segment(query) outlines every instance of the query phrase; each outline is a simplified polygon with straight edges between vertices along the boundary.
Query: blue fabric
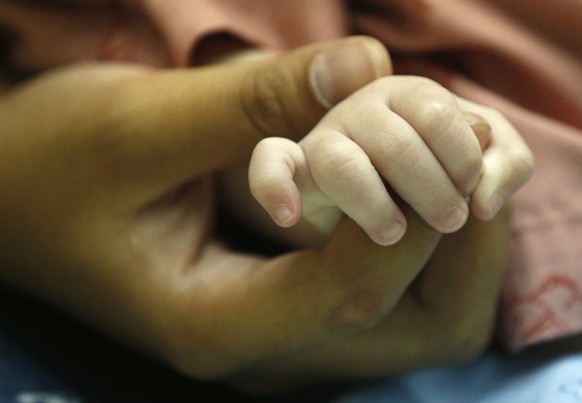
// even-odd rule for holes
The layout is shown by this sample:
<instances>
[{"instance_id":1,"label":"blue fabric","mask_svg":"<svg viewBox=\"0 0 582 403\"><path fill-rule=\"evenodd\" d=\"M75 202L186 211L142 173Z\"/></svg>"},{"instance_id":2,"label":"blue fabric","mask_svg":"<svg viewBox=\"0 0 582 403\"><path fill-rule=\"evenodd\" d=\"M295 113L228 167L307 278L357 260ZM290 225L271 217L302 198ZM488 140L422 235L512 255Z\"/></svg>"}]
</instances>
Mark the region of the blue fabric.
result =
<instances>
[{"instance_id":1,"label":"blue fabric","mask_svg":"<svg viewBox=\"0 0 582 403\"><path fill-rule=\"evenodd\" d=\"M494 352L490 352L484 357L469 365L429 370L398 378L380 382L353 392L336 401L336 403L495 403L582 403L582 353L572 353L562 356L541 355L537 353L525 353L515 356L510 356Z\"/></svg>"},{"instance_id":2,"label":"blue fabric","mask_svg":"<svg viewBox=\"0 0 582 403\"><path fill-rule=\"evenodd\" d=\"M98 333L27 298L0 287L0 403L85 403L89 402L110 403L122 402L126 403L141 402L161 403L200 402L208 403L247 402L251 400L216 385L198 383L184 377L165 367L103 337Z\"/></svg>"},{"instance_id":3,"label":"blue fabric","mask_svg":"<svg viewBox=\"0 0 582 403\"><path fill-rule=\"evenodd\" d=\"M13 403L162 402L166 403L197 402L212 403L247 402L251 400L215 385L201 384L185 378L165 367L136 354L78 323L60 315L42 305L0 287L0 403ZM425 371L402 377L375 383L335 399L335 403L446 403L582 403L582 353L549 356L536 354L523 354L512 357L491 351L484 357L469 365ZM328 402L337 390L326 391L319 390L285 398L284 402Z\"/></svg>"}]
</instances>

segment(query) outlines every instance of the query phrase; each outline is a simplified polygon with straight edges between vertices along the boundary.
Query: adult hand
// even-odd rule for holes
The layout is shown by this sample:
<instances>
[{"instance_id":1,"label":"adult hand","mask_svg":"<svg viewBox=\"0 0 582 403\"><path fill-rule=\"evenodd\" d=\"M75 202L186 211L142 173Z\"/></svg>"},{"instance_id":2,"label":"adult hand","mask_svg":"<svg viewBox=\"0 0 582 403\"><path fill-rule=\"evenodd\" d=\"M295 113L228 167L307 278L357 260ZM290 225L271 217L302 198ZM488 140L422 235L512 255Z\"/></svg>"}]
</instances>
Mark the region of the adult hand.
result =
<instances>
[{"instance_id":1,"label":"adult hand","mask_svg":"<svg viewBox=\"0 0 582 403\"><path fill-rule=\"evenodd\" d=\"M125 342L169 363L183 372L197 378L219 379L262 363L274 363L303 352L351 341L364 349L367 331L381 325L417 276L437 245L440 236L412 217L407 237L394 247L383 248L371 243L359 229L347 221L324 247L268 259L227 250L212 235L214 195L211 173L247 158L258 140L271 134L296 139L305 134L332 105L357 88L390 70L383 48L371 39L353 39L337 43L312 46L266 60L190 70L150 70L121 65L79 66L50 73L9 91L0 102L0 121L2 125L0 175L0 243L4 246L0 261L2 280L44 299ZM299 366L308 373L313 361ZM379 347L386 342L379 337L374 343Z\"/></svg>"},{"instance_id":2,"label":"adult hand","mask_svg":"<svg viewBox=\"0 0 582 403\"><path fill-rule=\"evenodd\" d=\"M196 377L218 377L260 361L269 360L343 337L378 321L392 306L425 263L439 237L420 225L417 239L394 249L369 251L366 241L346 252L359 231L342 231L326 250L305 251L271 260L224 250L212 236L214 200L212 173L249 156L256 142L268 134L300 139L331 106L352 91L391 69L384 47L370 39L358 38L306 47L291 53L266 60L187 70L150 70L127 65L81 65L44 74L5 93L0 101L1 138L0 179L0 276L3 281L51 302L110 334L168 362Z\"/></svg>"},{"instance_id":3,"label":"adult hand","mask_svg":"<svg viewBox=\"0 0 582 403\"><path fill-rule=\"evenodd\" d=\"M400 299L389 314L369 329L340 340L307 350L295 355L264 363L240 372L230 379L236 387L257 393L275 393L299 386L303 386L325 381L355 381L390 376L429 367L455 364L473 359L484 351L491 340L496 317L498 297L506 267L507 249L509 234L509 208L505 207L491 222L485 222L472 218L459 232L444 236L426 266ZM406 235L402 242L409 242L411 235ZM418 219L414 219L414 228L417 232Z\"/></svg>"}]
</instances>

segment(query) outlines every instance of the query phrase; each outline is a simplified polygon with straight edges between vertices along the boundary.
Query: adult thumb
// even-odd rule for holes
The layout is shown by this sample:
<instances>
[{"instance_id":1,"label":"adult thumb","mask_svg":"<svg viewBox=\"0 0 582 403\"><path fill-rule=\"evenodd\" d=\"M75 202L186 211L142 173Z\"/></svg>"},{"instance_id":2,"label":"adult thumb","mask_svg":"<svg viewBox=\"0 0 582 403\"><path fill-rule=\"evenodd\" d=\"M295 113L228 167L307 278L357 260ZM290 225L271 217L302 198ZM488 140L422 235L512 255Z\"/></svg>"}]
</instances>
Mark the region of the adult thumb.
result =
<instances>
[{"instance_id":1,"label":"adult thumb","mask_svg":"<svg viewBox=\"0 0 582 403\"><path fill-rule=\"evenodd\" d=\"M253 72L247 86L243 86L242 98L249 120L253 123L258 134L264 137L277 135L295 140L301 139L319 120L329 109L358 89L379 77L389 74L392 70L387 51L381 43L369 37L353 37L343 40L304 47L275 59Z\"/></svg>"},{"instance_id":2,"label":"adult thumb","mask_svg":"<svg viewBox=\"0 0 582 403\"><path fill-rule=\"evenodd\" d=\"M123 129L136 131L125 138L136 138L140 143L131 153L142 153L125 158L135 166L138 161L164 161L164 164L151 164L151 171L140 165L140 176L169 185L234 164L249 156L256 143L266 136L277 136L297 140L303 137L331 107L359 88L379 77L391 73L390 59L384 46L376 40L366 37L353 37L331 42L311 45L265 59L192 69L177 70L173 69L148 74L141 80L133 80L123 93L127 95L119 108L129 108L132 122Z\"/></svg>"}]
</instances>

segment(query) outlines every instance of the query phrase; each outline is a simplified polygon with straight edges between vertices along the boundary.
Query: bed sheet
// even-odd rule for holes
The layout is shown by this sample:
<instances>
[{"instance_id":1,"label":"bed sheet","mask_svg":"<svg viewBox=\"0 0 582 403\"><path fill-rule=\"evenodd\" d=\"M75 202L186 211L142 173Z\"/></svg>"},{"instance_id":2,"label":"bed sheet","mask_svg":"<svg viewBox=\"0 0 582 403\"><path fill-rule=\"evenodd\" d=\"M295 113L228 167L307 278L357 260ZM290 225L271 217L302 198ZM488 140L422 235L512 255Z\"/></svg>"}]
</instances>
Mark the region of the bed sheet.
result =
<instances>
[{"instance_id":1,"label":"bed sheet","mask_svg":"<svg viewBox=\"0 0 582 403\"><path fill-rule=\"evenodd\" d=\"M402 377L379 382L351 393L339 399L335 403L473 403L582 403L582 352L554 355L546 351L542 354L525 352L518 355L507 355L492 351L471 364L424 371Z\"/></svg>"}]
</instances>

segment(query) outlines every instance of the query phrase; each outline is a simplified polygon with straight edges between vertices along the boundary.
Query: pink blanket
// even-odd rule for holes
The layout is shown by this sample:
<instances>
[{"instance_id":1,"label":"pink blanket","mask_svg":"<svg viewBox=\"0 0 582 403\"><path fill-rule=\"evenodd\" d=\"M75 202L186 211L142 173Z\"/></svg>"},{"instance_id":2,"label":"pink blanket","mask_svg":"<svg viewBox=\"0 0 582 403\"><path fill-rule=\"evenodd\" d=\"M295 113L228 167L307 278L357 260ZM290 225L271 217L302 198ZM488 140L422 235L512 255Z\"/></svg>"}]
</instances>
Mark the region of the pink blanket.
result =
<instances>
[{"instance_id":1,"label":"pink blanket","mask_svg":"<svg viewBox=\"0 0 582 403\"><path fill-rule=\"evenodd\" d=\"M6 60L17 68L34 71L82 60L122 60L158 66L186 66L196 62L199 50L211 39L226 34L254 46L282 49L356 33L372 35L383 41L392 52L400 71L427 75L441 82L460 95L501 109L522 132L536 156L536 171L531 182L515 196L514 207L511 265L505 284L500 312L500 328L507 344L512 350L582 331L582 0L363 0L347 2L332 0L125 0L126 7L111 8L102 0L71 0L79 7L61 8L49 6L50 0L35 2L44 6L27 5L30 1L3 1L0 5L0 27L19 35Z\"/></svg>"}]
</instances>

